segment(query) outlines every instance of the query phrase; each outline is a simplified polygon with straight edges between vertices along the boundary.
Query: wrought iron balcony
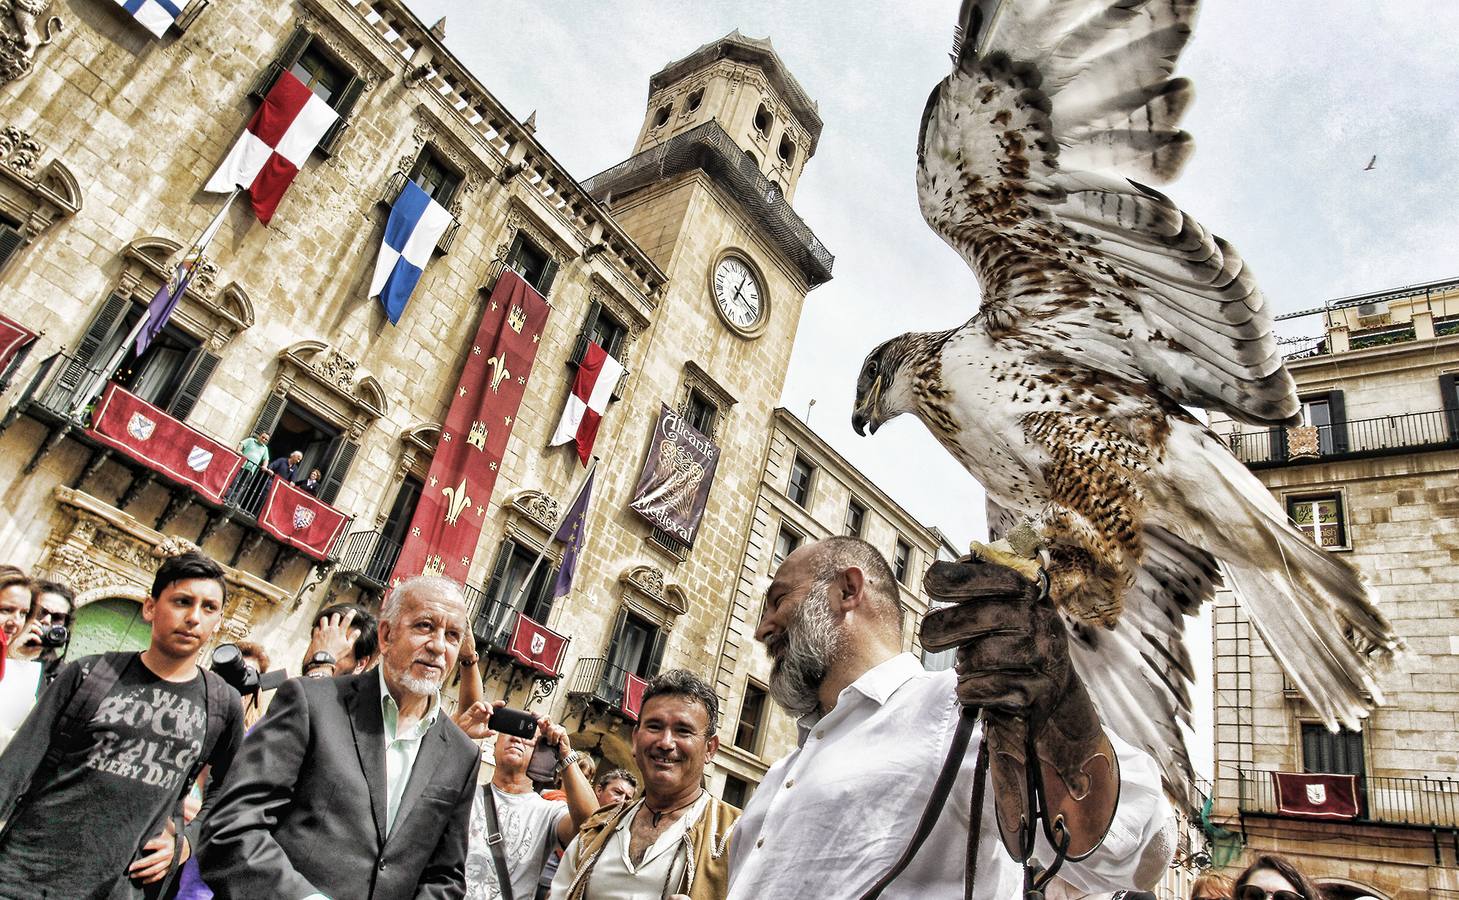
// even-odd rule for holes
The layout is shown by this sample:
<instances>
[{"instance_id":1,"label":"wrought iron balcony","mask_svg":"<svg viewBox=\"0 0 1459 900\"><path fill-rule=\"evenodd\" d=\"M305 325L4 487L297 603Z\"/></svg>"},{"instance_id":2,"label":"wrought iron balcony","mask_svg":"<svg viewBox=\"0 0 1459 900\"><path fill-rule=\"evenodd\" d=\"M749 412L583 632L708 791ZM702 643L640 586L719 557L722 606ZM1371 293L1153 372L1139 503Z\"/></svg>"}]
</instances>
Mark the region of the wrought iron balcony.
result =
<instances>
[{"instance_id":1,"label":"wrought iron balcony","mask_svg":"<svg viewBox=\"0 0 1459 900\"><path fill-rule=\"evenodd\" d=\"M1442 449L1459 448L1459 408L1442 409L1355 420L1329 425L1274 428L1258 432L1235 432L1225 438L1234 455L1249 467L1263 468L1281 465L1370 457Z\"/></svg>"},{"instance_id":2,"label":"wrought iron balcony","mask_svg":"<svg viewBox=\"0 0 1459 900\"><path fill-rule=\"evenodd\" d=\"M579 659L574 670L568 692L569 699L580 699L598 702L614 710L622 709L625 698L628 675L628 671L611 663L604 657L585 657Z\"/></svg>"},{"instance_id":3,"label":"wrought iron balcony","mask_svg":"<svg viewBox=\"0 0 1459 900\"><path fill-rule=\"evenodd\" d=\"M402 547L401 542L383 536L380 531L356 531L342 537L338 560L340 572L354 574L364 579L377 589L383 589L399 557Z\"/></svg>"},{"instance_id":4,"label":"wrought iron balcony","mask_svg":"<svg viewBox=\"0 0 1459 900\"><path fill-rule=\"evenodd\" d=\"M1359 815L1351 823L1446 829L1459 829L1459 780L1452 777L1409 777L1357 776ZM1238 769L1239 810L1242 815L1284 816L1278 806L1271 770Z\"/></svg>"},{"instance_id":5,"label":"wrought iron balcony","mask_svg":"<svg viewBox=\"0 0 1459 900\"><path fill-rule=\"evenodd\" d=\"M489 597L479 588L468 585L466 589L468 612L468 618L472 623L473 631L479 652L488 652L500 655L507 655L518 612L511 604L500 598Z\"/></svg>"},{"instance_id":6,"label":"wrought iron balcony","mask_svg":"<svg viewBox=\"0 0 1459 900\"><path fill-rule=\"evenodd\" d=\"M452 203L447 211L451 213L451 221L438 240L434 252L444 254L449 252L460 226L460 203ZM404 189L408 177L405 172L397 171L391 175L379 203L387 208L392 207Z\"/></svg>"},{"instance_id":7,"label":"wrought iron balcony","mask_svg":"<svg viewBox=\"0 0 1459 900\"><path fill-rule=\"evenodd\" d=\"M65 438L70 437L91 451L88 462L70 486L80 489L107 460L114 460L133 472L129 484L112 504L125 511L151 482L164 486L172 496L152 526L162 532L185 508L196 503L208 511L207 520L194 542L201 545L227 521L240 526L244 532L228 564L234 566L267 536L280 545L265 577L271 580L290 555L289 538L269 530L269 524L260 520L278 476L245 462L225 491L208 495L173 471L169 474L130 449L102 439L93 429L93 411L103 396L108 374L68 353L59 351L43 361L0 423L1 432L23 414L43 424L48 432L23 471L28 474ZM331 539L328 546L310 544L307 554L319 562L334 563L344 546L344 532L350 518L325 502L311 498L306 503L317 512L325 511L345 517L339 538ZM155 408L149 428L168 422L216 443L222 442ZM293 523L296 530L314 519L310 517Z\"/></svg>"}]
</instances>

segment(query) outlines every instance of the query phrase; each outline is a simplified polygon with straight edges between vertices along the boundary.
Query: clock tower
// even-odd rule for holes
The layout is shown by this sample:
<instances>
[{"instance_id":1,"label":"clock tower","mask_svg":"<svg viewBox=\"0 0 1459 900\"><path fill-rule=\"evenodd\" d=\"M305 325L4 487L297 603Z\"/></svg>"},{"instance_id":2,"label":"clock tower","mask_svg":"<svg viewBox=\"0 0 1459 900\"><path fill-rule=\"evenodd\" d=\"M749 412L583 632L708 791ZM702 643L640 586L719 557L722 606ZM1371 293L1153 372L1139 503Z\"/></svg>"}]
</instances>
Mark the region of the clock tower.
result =
<instances>
[{"instance_id":1,"label":"clock tower","mask_svg":"<svg viewBox=\"0 0 1459 900\"><path fill-rule=\"evenodd\" d=\"M643 425L657 415L660 402L678 410L719 448L720 454L698 538L691 549L648 535L649 552L699 609L676 624L670 645L677 663L699 672L717 672L727 620L749 615L737 578L746 540L770 525L755 521L754 511L775 409L779 403L802 308L809 291L830 279L833 258L790 204L823 127L817 108L767 40L748 38L735 31L672 62L650 78L645 116L632 156L583 184L668 277L626 363L635 374L625 391L623 412L641 421L620 431L627 445L602 457L640 459L646 451ZM744 684L716 684L726 703L735 703Z\"/></svg>"}]
</instances>

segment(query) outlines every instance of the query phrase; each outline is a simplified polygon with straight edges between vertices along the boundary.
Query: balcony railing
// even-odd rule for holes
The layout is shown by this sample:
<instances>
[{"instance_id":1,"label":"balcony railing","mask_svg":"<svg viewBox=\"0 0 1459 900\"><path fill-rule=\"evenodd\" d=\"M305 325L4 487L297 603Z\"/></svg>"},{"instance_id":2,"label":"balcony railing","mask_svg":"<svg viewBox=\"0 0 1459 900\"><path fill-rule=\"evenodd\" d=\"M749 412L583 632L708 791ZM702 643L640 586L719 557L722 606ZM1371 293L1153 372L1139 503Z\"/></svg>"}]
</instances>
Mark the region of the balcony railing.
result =
<instances>
[{"instance_id":1,"label":"balcony railing","mask_svg":"<svg viewBox=\"0 0 1459 900\"><path fill-rule=\"evenodd\" d=\"M213 511L197 542L201 543L225 521L232 520L260 537L270 532L258 520L276 475L245 462L219 503L125 450L101 442L87 430L92 425L92 411L103 395L105 385L101 370L78 360L72 353L58 352L43 361L19 398L0 422L1 432L20 415L27 415L48 426L50 434L37 449L25 471L29 472L67 434L93 450L92 459L73 486L81 486L108 455L125 460L125 464L135 472L132 483L115 503L120 510L129 506L148 479L167 486L174 496L154 526L161 531L186 502L196 502ZM317 559L335 561L347 543L343 534L329 546L310 549L309 554ZM270 568L270 579L287 554L279 554ZM336 512L333 507L322 501L311 501ZM236 565L240 554L236 553L231 565ZM177 421L160 410L159 415Z\"/></svg>"},{"instance_id":2,"label":"balcony railing","mask_svg":"<svg viewBox=\"0 0 1459 900\"><path fill-rule=\"evenodd\" d=\"M1351 821L1360 824L1380 824L1452 829L1459 828L1459 780L1451 777L1409 777L1357 776L1359 816ZM1271 770L1239 769L1239 809L1242 814L1280 816Z\"/></svg>"},{"instance_id":3,"label":"balcony railing","mask_svg":"<svg viewBox=\"0 0 1459 900\"><path fill-rule=\"evenodd\" d=\"M339 555L339 566L341 571L357 574L379 588L384 587L399 557L402 547L401 542L385 537L378 531L358 531L346 535L342 540Z\"/></svg>"},{"instance_id":4,"label":"balcony railing","mask_svg":"<svg viewBox=\"0 0 1459 900\"><path fill-rule=\"evenodd\" d=\"M473 624L473 630L479 651L506 655L510 646L518 612L511 604L500 598L490 598L480 589L467 585L468 618Z\"/></svg>"},{"instance_id":5,"label":"balcony railing","mask_svg":"<svg viewBox=\"0 0 1459 900\"><path fill-rule=\"evenodd\" d=\"M390 176L379 203L387 207L392 207L404 189L408 177L405 172L397 171ZM460 226L460 220L454 205L447 211L452 213L450 223L443 232L436 245L435 252L443 254L448 253L453 243Z\"/></svg>"},{"instance_id":6,"label":"balcony railing","mask_svg":"<svg viewBox=\"0 0 1459 900\"><path fill-rule=\"evenodd\" d=\"M1333 425L1312 426L1230 434L1225 438L1234 455L1242 462L1255 468L1303 462L1367 457L1408 452L1459 447L1459 408L1444 409L1355 420ZM1315 430L1315 441L1307 428Z\"/></svg>"},{"instance_id":7,"label":"balcony railing","mask_svg":"<svg viewBox=\"0 0 1459 900\"><path fill-rule=\"evenodd\" d=\"M624 700L628 674L627 670L608 662L607 658L595 657L586 657L578 660L568 692L569 698L584 698L598 701L615 709L620 708Z\"/></svg>"}]
</instances>

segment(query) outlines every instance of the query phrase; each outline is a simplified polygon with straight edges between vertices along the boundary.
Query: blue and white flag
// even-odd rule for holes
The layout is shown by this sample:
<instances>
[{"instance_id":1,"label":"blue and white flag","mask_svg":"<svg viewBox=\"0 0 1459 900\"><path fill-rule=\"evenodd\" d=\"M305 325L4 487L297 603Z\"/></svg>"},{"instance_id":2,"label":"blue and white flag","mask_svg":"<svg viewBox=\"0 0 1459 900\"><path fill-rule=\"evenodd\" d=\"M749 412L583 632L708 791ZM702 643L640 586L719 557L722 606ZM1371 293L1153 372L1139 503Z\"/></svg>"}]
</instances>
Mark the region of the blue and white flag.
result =
<instances>
[{"instance_id":1,"label":"blue and white flag","mask_svg":"<svg viewBox=\"0 0 1459 900\"><path fill-rule=\"evenodd\" d=\"M117 2L154 36L160 39L181 14L185 0L180 4L174 0L117 0Z\"/></svg>"},{"instance_id":2,"label":"blue and white flag","mask_svg":"<svg viewBox=\"0 0 1459 900\"><path fill-rule=\"evenodd\" d=\"M407 180L389 215L372 282L369 295L379 297L392 324L397 323L439 239L452 220L450 212L436 202L413 181Z\"/></svg>"}]
</instances>

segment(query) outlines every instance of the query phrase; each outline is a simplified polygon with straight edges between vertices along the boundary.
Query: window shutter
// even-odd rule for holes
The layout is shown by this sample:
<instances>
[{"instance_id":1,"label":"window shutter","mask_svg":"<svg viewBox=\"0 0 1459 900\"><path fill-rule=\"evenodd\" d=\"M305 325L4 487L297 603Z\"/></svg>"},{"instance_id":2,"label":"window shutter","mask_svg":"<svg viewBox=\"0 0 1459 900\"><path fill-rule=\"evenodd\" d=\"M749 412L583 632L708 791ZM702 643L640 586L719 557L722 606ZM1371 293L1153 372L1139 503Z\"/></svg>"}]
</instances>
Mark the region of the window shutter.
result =
<instances>
[{"instance_id":1,"label":"window shutter","mask_svg":"<svg viewBox=\"0 0 1459 900\"><path fill-rule=\"evenodd\" d=\"M569 361L574 365L580 364L585 357L586 349L591 338L592 333L602 309L601 301L593 301L590 306Z\"/></svg>"},{"instance_id":2,"label":"window shutter","mask_svg":"<svg viewBox=\"0 0 1459 900\"><path fill-rule=\"evenodd\" d=\"M1350 447L1343 393L1340 389L1328 392L1327 397L1332 434L1333 452L1337 454L1347 453Z\"/></svg>"},{"instance_id":3,"label":"window shutter","mask_svg":"<svg viewBox=\"0 0 1459 900\"><path fill-rule=\"evenodd\" d=\"M1439 378L1441 397L1441 409L1444 411L1448 440L1452 442L1459 442L1459 385L1456 385L1456 374L1443 374Z\"/></svg>"},{"instance_id":4,"label":"window shutter","mask_svg":"<svg viewBox=\"0 0 1459 900\"><path fill-rule=\"evenodd\" d=\"M537 578L538 582L537 587L529 601L524 608L524 613L539 623L545 624L551 610L553 601L552 590L555 584L557 572L557 568L547 565L539 566Z\"/></svg>"},{"instance_id":5,"label":"window shutter","mask_svg":"<svg viewBox=\"0 0 1459 900\"><path fill-rule=\"evenodd\" d=\"M28 241L21 232L6 223L0 222L0 272L3 272L7 263Z\"/></svg>"},{"instance_id":6,"label":"window shutter","mask_svg":"<svg viewBox=\"0 0 1459 900\"><path fill-rule=\"evenodd\" d=\"M319 148L325 155L330 155L336 150L342 135L348 127L350 116L365 86L365 80L358 75L352 75L340 93L334 108L339 117L320 141Z\"/></svg>"},{"instance_id":7,"label":"window shutter","mask_svg":"<svg viewBox=\"0 0 1459 900\"><path fill-rule=\"evenodd\" d=\"M81 339L75 352L62 371L56 384L57 392L66 395L68 405L76 393L86 388L98 373L94 369L106 364L106 360L95 359L99 351L111 338L120 326L131 305L130 300L113 293L104 302Z\"/></svg>"},{"instance_id":8,"label":"window shutter","mask_svg":"<svg viewBox=\"0 0 1459 900\"><path fill-rule=\"evenodd\" d=\"M650 678L659 673L668 637L667 631L662 628L656 630L649 656L648 665L644 673L641 677Z\"/></svg>"},{"instance_id":9,"label":"window shutter","mask_svg":"<svg viewBox=\"0 0 1459 900\"><path fill-rule=\"evenodd\" d=\"M183 365L182 385L176 397L168 407L167 412L176 419L185 421L196 403L201 393L220 361L220 357L200 347L195 347L189 354Z\"/></svg>"},{"instance_id":10,"label":"window shutter","mask_svg":"<svg viewBox=\"0 0 1459 900\"><path fill-rule=\"evenodd\" d=\"M543 270L536 286L539 293L545 298L549 295L556 275L558 270L558 264L555 258L549 256L544 266Z\"/></svg>"},{"instance_id":11,"label":"window shutter","mask_svg":"<svg viewBox=\"0 0 1459 900\"><path fill-rule=\"evenodd\" d=\"M253 425L246 436L250 436L263 432L272 433L281 417L286 403L285 397L276 393L270 393L267 398L264 405Z\"/></svg>"},{"instance_id":12,"label":"window shutter","mask_svg":"<svg viewBox=\"0 0 1459 900\"><path fill-rule=\"evenodd\" d=\"M520 258L522 251L524 240L522 232L519 229L513 240L505 259L505 266L520 273Z\"/></svg>"},{"instance_id":13,"label":"window shutter","mask_svg":"<svg viewBox=\"0 0 1459 900\"><path fill-rule=\"evenodd\" d=\"M323 473L323 483L318 493L319 499L326 503L333 503L359 449L359 443L341 435L330 448L332 452L327 456L328 466Z\"/></svg>"},{"instance_id":14,"label":"window shutter","mask_svg":"<svg viewBox=\"0 0 1459 900\"><path fill-rule=\"evenodd\" d=\"M282 73L290 69L299 59L308 47L313 38L309 31L297 26L282 47L280 52L270 64L264 68L250 90L250 95L261 99L270 91Z\"/></svg>"}]
</instances>

